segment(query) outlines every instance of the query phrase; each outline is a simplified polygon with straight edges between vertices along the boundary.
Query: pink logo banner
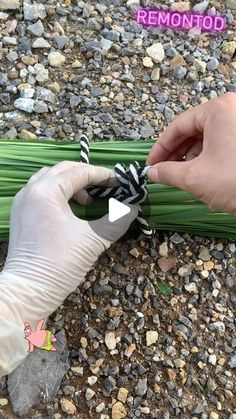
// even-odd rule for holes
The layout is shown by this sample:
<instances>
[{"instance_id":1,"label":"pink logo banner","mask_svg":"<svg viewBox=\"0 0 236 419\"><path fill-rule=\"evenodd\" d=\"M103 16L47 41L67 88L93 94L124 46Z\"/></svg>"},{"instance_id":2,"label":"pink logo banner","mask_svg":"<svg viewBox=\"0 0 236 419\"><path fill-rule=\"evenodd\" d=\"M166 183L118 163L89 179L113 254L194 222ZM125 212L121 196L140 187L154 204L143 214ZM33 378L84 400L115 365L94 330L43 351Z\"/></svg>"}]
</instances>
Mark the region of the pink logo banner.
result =
<instances>
[{"instance_id":1,"label":"pink logo banner","mask_svg":"<svg viewBox=\"0 0 236 419\"><path fill-rule=\"evenodd\" d=\"M190 12L167 11L156 9L146 9L142 8L137 11L136 16L136 23L146 26L159 27L167 27L175 29L187 30L195 28L200 29L207 32L219 32L224 31L227 25L226 20L223 16L215 15L202 14Z\"/></svg>"}]
</instances>

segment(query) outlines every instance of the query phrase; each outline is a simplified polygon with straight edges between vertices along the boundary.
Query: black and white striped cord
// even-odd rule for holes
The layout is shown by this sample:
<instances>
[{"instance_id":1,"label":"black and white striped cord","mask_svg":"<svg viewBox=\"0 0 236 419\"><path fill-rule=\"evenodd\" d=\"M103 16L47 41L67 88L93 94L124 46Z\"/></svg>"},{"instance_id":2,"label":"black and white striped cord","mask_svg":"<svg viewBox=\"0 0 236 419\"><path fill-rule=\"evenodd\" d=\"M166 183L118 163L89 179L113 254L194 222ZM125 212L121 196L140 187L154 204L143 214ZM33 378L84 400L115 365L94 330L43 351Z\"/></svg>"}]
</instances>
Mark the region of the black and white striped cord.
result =
<instances>
[{"instance_id":1,"label":"black and white striped cord","mask_svg":"<svg viewBox=\"0 0 236 419\"><path fill-rule=\"evenodd\" d=\"M148 193L147 188L147 179L146 175L148 168L147 166L140 166L138 162L136 161L130 163L128 170L124 164L117 163L115 166L114 171L118 181L118 186L112 187L91 187L87 190L92 197L105 197L110 198L112 197L126 204L134 204L143 202L146 198ZM89 141L86 135L82 133L80 140L80 144L81 148L80 155L81 162L89 164ZM141 208L140 208L136 219L139 225L141 230L146 236L151 237L153 236L153 230L149 226L143 215Z\"/></svg>"}]
</instances>

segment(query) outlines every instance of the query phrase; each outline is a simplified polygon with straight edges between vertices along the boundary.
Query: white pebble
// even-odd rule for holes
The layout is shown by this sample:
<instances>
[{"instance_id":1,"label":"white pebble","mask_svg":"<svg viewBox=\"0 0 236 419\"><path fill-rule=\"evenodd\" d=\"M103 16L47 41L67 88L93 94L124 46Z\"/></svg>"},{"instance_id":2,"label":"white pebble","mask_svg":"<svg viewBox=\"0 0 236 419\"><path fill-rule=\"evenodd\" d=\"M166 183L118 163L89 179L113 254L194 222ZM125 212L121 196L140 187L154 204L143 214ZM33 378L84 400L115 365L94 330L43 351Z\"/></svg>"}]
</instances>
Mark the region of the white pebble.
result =
<instances>
[{"instance_id":1,"label":"white pebble","mask_svg":"<svg viewBox=\"0 0 236 419\"><path fill-rule=\"evenodd\" d=\"M158 338L158 336L159 336L157 331L147 331L146 334L146 344L147 346L151 346L153 344L157 342Z\"/></svg>"},{"instance_id":2,"label":"white pebble","mask_svg":"<svg viewBox=\"0 0 236 419\"><path fill-rule=\"evenodd\" d=\"M110 350L114 350L116 347L116 338L114 333L112 332L107 332L105 336L105 343L108 349Z\"/></svg>"},{"instance_id":3,"label":"white pebble","mask_svg":"<svg viewBox=\"0 0 236 419\"><path fill-rule=\"evenodd\" d=\"M217 359L215 354L211 354L208 359L208 362L213 365L216 365L216 361Z\"/></svg>"},{"instance_id":4,"label":"white pebble","mask_svg":"<svg viewBox=\"0 0 236 419\"><path fill-rule=\"evenodd\" d=\"M87 380L89 385L93 386L97 381L97 377L95 376L89 376Z\"/></svg>"}]
</instances>

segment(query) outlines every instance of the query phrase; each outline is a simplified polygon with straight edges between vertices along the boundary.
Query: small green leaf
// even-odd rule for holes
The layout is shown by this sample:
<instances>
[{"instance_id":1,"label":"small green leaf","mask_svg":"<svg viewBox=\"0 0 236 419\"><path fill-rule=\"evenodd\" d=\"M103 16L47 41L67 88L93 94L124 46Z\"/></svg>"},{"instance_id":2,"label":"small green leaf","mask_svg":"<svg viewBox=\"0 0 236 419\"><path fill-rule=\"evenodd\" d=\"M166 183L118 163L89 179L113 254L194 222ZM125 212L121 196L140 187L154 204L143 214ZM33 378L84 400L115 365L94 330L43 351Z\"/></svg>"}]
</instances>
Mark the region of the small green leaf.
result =
<instances>
[{"instance_id":1,"label":"small green leaf","mask_svg":"<svg viewBox=\"0 0 236 419\"><path fill-rule=\"evenodd\" d=\"M168 296L172 294L173 292L173 291L171 287L167 285L162 282L157 282L155 285L155 289L163 295Z\"/></svg>"}]
</instances>

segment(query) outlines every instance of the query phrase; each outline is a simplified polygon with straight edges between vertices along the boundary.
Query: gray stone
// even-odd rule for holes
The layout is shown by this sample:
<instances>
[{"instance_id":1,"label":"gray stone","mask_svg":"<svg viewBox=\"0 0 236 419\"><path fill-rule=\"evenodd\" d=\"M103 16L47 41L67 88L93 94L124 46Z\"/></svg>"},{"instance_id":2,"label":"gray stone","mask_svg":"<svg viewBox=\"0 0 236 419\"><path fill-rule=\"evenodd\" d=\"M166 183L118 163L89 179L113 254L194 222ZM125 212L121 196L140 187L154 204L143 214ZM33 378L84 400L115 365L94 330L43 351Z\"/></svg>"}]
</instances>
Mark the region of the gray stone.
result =
<instances>
[{"instance_id":1,"label":"gray stone","mask_svg":"<svg viewBox=\"0 0 236 419\"><path fill-rule=\"evenodd\" d=\"M15 51L11 51L7 54L6 58L7 56L8 61L13 62L17 60L18 59L18 55Z\"/></svg>"},{"instance_id":2,"label":"gray stone","mask_svg":"<svg viewBox=\"0 0 236 419\"><path fill-rule=\"evenodd\" d=\"M167 102L168 100L168 95L165 93L163 92L161 92L157 94L156 97L157 101L159 104L163 104Z\"/></svg>"},{"instance_id":3,"label":"gray stone","mask_svg":"<svg viewBox=\"0 0 236 419\"><path fill-rule=\"evenodd\" d=\"M208 249L207 248L203 248L200 252L198 257L204 261L204 262L209 261L211 257Z\"/></svg>"},{"instance_id":4,"label":"gray stone","mask_svg":"<svg viewBox=\"0 0 236 419\"><path fill-rule=\"evenodd\" d=\"M121 77L121 81L127 82L131 82L131 83L135 82L135 77L130 73L132 72L127 72L127 73L122 75Z\"/></svg>"},{"instance_id":5,"label":"gray stone","mask_svg":"<svg viewBox=\"0 0 236 419\"><path fill-rule=\"evenodd\" d=\"M101 23L100 19L93 18L89 18L87 22L87 28L90 30L96 31L100 31L102 28L102 21Z\"/></svg>"},{"instance_id":6,"label":"gray stone","mask_svg":"<svg viewBox=\"0 0 236 419\"><path fill-rule=\"evenodd\" d=\"M40 21L42 20L39 20L33 24L29 25L27 28L28 31L32 33L32 34L36 36L41 37L44 31L44 27L42 22Z\"/></svg>"},{"instance_id":7,"label":"gray stone","mask_svg":"<svg viewBox=\"0 0 236 419\"><path fill-rule=\"evenodd\" d=\"M20 0L1 0L0 3L0 10L15 10L20 8Z\"/></svg>"},{"instance_id":8,"label":"gray stone","mask_svg":"<svg viewBox=\"0 0 236 419\"><path fill-rule=\"evenodd\" d=\"M48 108L47 104L42 101L36 101L34 107L34 112L41 114L42 113L46 113L48 112Z\"/></svg>"},{"instance_id":9,"label":"gray stone","mask_svg":"<svg viewBox=\"0 0 236 419\"><path fill-rule=\"evenodd\" d=\"M184 79L184 77L185 77L187 73L187 69L186 68L181 66L178 66L174 68L173 74L175 79L180 80Z\"/></svg>"},{"instance_id":10,"label":"gray stone","mask_svg":"<svg viewBox=\"0 0 236 419\"><path fill-rule=\"evenodd\" d=\"M155 133L154 129L153 128L149 123L150 122L145 121L145 125L143 126L142 127L140 132L141 138L147 138L152 137Z\"/></svg>"},{"instance_id":11,"label":"gray stone","mask_svg":"<svg viewBox=\"0 0 236 419\"><path fill-rule=\"evenodd\" d=\"M184 242L184 239L177 233L176 233L170 237L170 241L174 243L175 244L179 244Z\"/></svg>"},{"instance_id":12,"label":"gray stone","mask_svg":"<svg viewBox=\"0 0 236 419\"><path fill-rule=\"evenodd\" d=\"M2 377L1 379L0 377L0 395L2 395L6 394L7 390L7 381L6 377Z\"/></svg>"},{"instance_id":13,"label":"gray stone","mask_svg":"<svg viewBox=\"0 0 236 419\"><path fill-rule=\"evenodd\" d=\"M6 112L4 115L5 119L10 122L14 124L14 125L25 122L25 116L24 112L14 111L10 112Z\"/></svg>"},{"instance_id":14,"label":"gray stone","mask_svg":"<svg viewBox=\"0 0 236 419\"><path fill-rule=\"evenodd\" d=\"M168 123L169 123L174 119L175 115L174 111L170 108L167 106L165 106L164 113L164 115Z\"/></svg>"},{"instance_id":15,"label":"gray stone","mask_svg":"<svg viewBox=\"0 0 236 419\"><path fill-rule=\"evenodd\" d=\"M0 85L1 87L5 87L7 84L8 79L7 74L3 73L0 73Z\"/></svg>"},{"instance_id":16,"label":"gray stone","mask_svg":"<svg viewBox=\"0 0 236 419\"><path fill-rule=\"evenodd\" d=\"M25 415L32 406L40 402L43 395L47 401L53 400L56 396L60 386L63 377L68 371L70 366L68 360L69 352L66 348L66 342L65 333L62 331L56 335L58 341L54 344L57 350L56 352L49 351L38 349L28 355L24 362L11 373L8 377L8 391L14 412L15 413L21 415Z\"/></svg>"},{"instance_id":17,"label":"gray stone","mask_svg":"<svg viewBox=\"0 0 236 419\"><path fill-rule=\"evenodd\" d=\"M167 57L173 58L177 53L177 51L175 47L172 47L168 48L168 49L165 54Z\"/></svg>"},{"instance_id":18,"label":"gray stone","mask_svg":"<svg viewBox=\"0 0 236 419\"><path fill-rule=\"evenodd\" d=\"M160 67L161 67L161 74L163 75L167 75L170 71L170 67L168 62L168 64L164 63L162 63Z\"/></svg>"},{"instance_id":19,"label":"gray stone","mask_svg":"<svg viewBox=\"0 0 236 419\"><path fill-rule=\"evenodd\" d=\"M24 52L24 53L30 51L31 51L31 43L29 39L25 37L24 37L19 40L19 51Z\"/></svg>"},{"instance_id":20,"label":"gray stone","mask_svg":"<svg viewBox=\"0 0 236 419\"><path fill-rule=\"evenodd\" d=\"M71 95L70 98L70 107L73 108L78 106L81 102L81 98L79 96L75 95Z\"/></svg>"},{"instance_id":21,"label":"gray stone","mask_svg":"<svg viewBox=\"0 0 236 419\"><path fill-rule=\"evenodd\" d=\"M234 286L234 281L232 277L228 275L227 276L225 280L225 283L227 288L233 288Z\"/></svg>"},{"instance_id":22,"label":"gray stone","mask_svg":"<svg viewBox=\"0 0 236 419\"><path fill-rule=\"evenodd\" d=\"M119 42L120 40L120 32L113 30L108 31L105 35L104 35L106 39L109 39L110 41Z\"/></svg>"},{"instance_id":23,"label":"gray stone","mask_svg":"<svg viewBox=\"0 0 236 419\"><path fill-rule=\"evenodd\" d=\"M226 7L231 10L231 9L236 10L236 0L226 0Z\"/></svg>"},{"instance_id":24,"label":"gray stone","mask_svg":"<svg viewBox=\"0 0 236 419\"><path fill-rule=\"evenodd\" d=\"M109 378L108 376L104 382L103 393L106 395L110 395L112 391L116 388L116 380L111 376L109 376Z\"/></svg>"},{"instance_id":25,"label":"gray stone","mask_svg":"<svg viewBox=\"0 0 236 419\"><path fill-rule=\"evenodd\" d=\"M13 94L17 94L17 87L13 85L10 85L6 86L6 90L5 88L6 92L8 92Z\"/></svg>"},{"instance_id":26,"label":"gray stone","mask_svg":"<svg viewBox=\"0 0 236 419\"><path fill-rule=\"evenodd\" d=\"M70 385L65 385L67 386L63 387L63 391L65 395L71 395L73 396L75 392L75 388L74 387Z\"/></svg>"},{"instance_id":27,"label":"gray stone","mask_svg":"<svg viewBox=\"0 0 236 419\"><path fill-rule=\"evenodd\" d=\"M44 19L46 16L46 10L44 5L40 3L39 4L35 3L36 4L30 4L25 1L24 2L23 9L24 15L24 19L26 20L33 21L39 19Z\"/></svg>"},{"instance_id":28,"label":"gray stone","mask_svg":"<svg viewBox=\"0 0 236 419\"><path fill-rule=\"evenodd\" d=\"M189 80L194 82L195 81L198 79L198 75L196 71L197 70L190 70L187 75L186 78Z\"/></svg>"},{"instance_id":29,"label":"gray stone","mask_svg":"<svg viewBox=\"0 0 236 419\"><path fill-rule=\"evenodd\" d=\"M173 381L167 381L166 386L167 384L168 390L170 390L171 391L175 389L176 387L176 383Z\"/></svg>"},{"instance_id":30,"label":"gray stone","mask_svg":"<svg viewBox=\"0 0 236 419\"><path fill-rule=\"evenodd\" d=\"M12 139L16 138L17 134L17 129L16 131L15 127L11 127L4 135L4 138L10 138L8 139L12 138Z\"/></svg>"},{"instance_id":31,"label":"gray stone","mask_svg":"<svg viewBox=\"0 0 236 419\"><path fill-rule=\"evenodd\" d=\"M36 81L38 81L40 83L45 83L43 82L48 81L49 77L49 71L46 69L42 69L37 71L36 72Z\"/></svg>"},{"instance_id":32,"label":"gray stone","mask_svg":"<svg viewBox=\"0 0 236 419\"><path fill-rule=\"evenodd\" d=\"M115 317L111 319L107 325L107 330L113 330L117 329L120 323L120 317Z\"/></svg>"},{"instance_id":33,"label":"gray stone","mask_svg":"<svg viewBox=\"0 0 236 419\"><path fill-rule=\"evenodd\" d=\"M135 34L130 32L123 32L122 35L122 42L127 43L129 43L133 41L135 36Z\"/></svg>"},{"instance_id":34,"label":"gray stone","mask_svg":"<svg viewBox=\"0 0 236 419\"><path fill-rule=\"evenodd\" d=\"M91 95L95 97L98 97L104 95L104 91L102 87L98 86L96 86L92 88L91 91Z\"/></svg>"},{"instance_id":35,"label":"gray stone","mask_svg":"<svg viewBox=\"0 0 236 419\"><path fill-rule=\"evenodd\" d=\"M14 105L15 108L26 112L28 113L32 113L33 111L34 106L35 102L33 99L29 98L19 98L15 100Z\"/></svg>"},{"instance_id":36,"label":"gray stone","mask_svg":"<svg viewBox=\"0 0 236 419\"><path fill-rule=\"evenodd\" d=\"M35 91L35 89L31 88L24 88L20 90L20 96L23 98L33 98Z\"/></svg>"},{"instance_id":37,"label":"gray stone","mask_svg":"<svg viewBox=\"0 0 236 419\"><path fill-rule=\"evenodd\" d=\"M192 322L190 321L188 317L182 315L181 314L178 318L179 321L185 325L185 326L190 327L192 326Z\"/></svg>"},{"instance_id":38,"label":"gray stone","mask_svg":"<svg viewBox=\"0 0 236 419\"><path fill-rule=\"evenodd\" d=\"M211 253L214 258L218 260L223 260L224 258L224 253L220 251L215 250L214 249Z\"/></svg>"},{"instance_id":39,"label":"gray stone","mask_svg":"<svg viewBox=\"0 0 236 419\"><path fill-rule=\"evenodd\" d=\"M22 112L16 111L12 111L10 112L6 112L4 116L6 120L12 123L16 124L21 123L25 121L25 114Z\"/></svg>"},{"instance_id":40,"label":"gray stone","mask_svg":"<svg viewBox=\"0 0 236 419\"><path fill-rule=\"evenodd\" d=\"M134 288L135 287L131 284L128 284L126 287L126 292L129 297L132 293Z\"/></svg>"},{"instance_id":41,"label":"gray stone","mask_svg":"<svg viewBox=\"0 0 236 419\"><path fill-rule=\"evenodd\" d=\"M83 10L83 15L82 13L83 18L88 19L90 17L91 13L92 9L91 11L91 6L89 4L85 4Z\"/></svg>"},{"instance_id":42,"label":"gray stone","mask_svg":"<svg viewBox=\"0 0 236 419\"><path fill-rule=\"evenodd\" d=\"M69 40L68 37L67 37L63 35L58 35L56 36L55 37L55 41L58 49L62 49L68 45L69 44Z\"/></svg>"},{"instance_id":43,"label":"gray stone","mask_svg":"<svg viewBox=\"0 0 236 419\"><path fill-rule=\"evenodd\" d=\"M227 84L226 88L227 92L234 92L235 94L236 90L236 84L234 83L229 83L231 84Z\"/></svg>"},{"instance_id":44,"label":"gray stone","mask_svg":"<svg viewBox=\"0 0 236 419\"><path fill-rule=\"evenodd\" d=\"M236 354L232 356L229 362L230 367L232 368L236 368Z\"/></svg>"},{"instance_id":45,"label":"gray stone","mask_svg":"<svg viewBox=\"0 0 236 419\"><path fill-rule=\"evenodd\" d=\"M217 69L219 65L220 64L218 59L213 57L213 58L210 59L207 63L207 69L211 71L213 71Z\"/></svg>"},{"instance_id":46,"label":"gray stone","mask_svg":"<svg viewBox=\"0 0 236 419\"><path fill-rule=\"evenodd\" d=\"M212 323L208 325L208 328L211 330L218 331L218 332L223 334L225 331L225 325L222 321L218 321L213 323Z\"/></svg>"},{"instance_id":47,"label":"gray stone","mask_svg":"<svg viewBox=\"0 0 236 419\"><path fill-rule=\"evenodd\" d=\"M202 404L199 403L194 409L193 412L195 414L199 414L204 412L204 408Z\"/></svg>"},{"instance_id":48,"label":"gray stone","mask_svg":"<svg viewBox=\"0 0 236 419\"><path fill-rule=\"evenodd\" d=\"M129 138L133 140L139 140L141 137L139 133L137 132L139 131L133 130L129 133Z\"/></svg>"},{"instance_id":49,"label":"gray stone","mask_svg":"<svg viewBox=\"0 0 236 419\"><path fill-rule=\"evenodd\" d=\"M0 20L7 20L9 16L9 14L4 12L0 12Z\"/></svg>"},{"instance_id":50,"label":"gray stone","mask_svg":"<svg viewBox=\"0 0 236 419\"><path fill-rule=\"evenodd\" d=\"M196 293L197 291L197 287L195 282L190 282L192 283L187 284L186 283L184 287L187 292L192 293Z\"/></svg>"},{"instance_id":51,"label":"gray stone","mask_svg":"<svg viewBox=\"0 0 236 419\"><path fill-rule=\"evenodd\" d=\"M93 291L94 295L107 295L112 294L112 287L109 285L105 285L95 284L93 288Z\"/></svg>"},{"instance_id":52,"label":"gray stone","mask_svg":"<svg viewBox=\"0 0 236 419\"><path fill-rule=\"evenodd\" d=\"M87 401L89 401L94 397L95 393L92 389L88 388L86 390L85 397Z\"/></svg>"},{"instance_id":53,"label":"gray stone","mask_svg":"<svg viewBox=\"0 0 236 419\"><path fill-rule=\"evenodd\" d=\"M209 377L207 381L207 388L210 393L212 393L216 390L217 386L216 382L210 377Z\"/></svg>"},{"instance_id":54,"label":"gray stone","mask_svg":"<svg viewBox=\"0 0 236 419\"><path fill-rule=\"evenodd\" d=\"M104 4L98 4L100 3L96 4L95 5L95 9L99 11L102 16L106 11L107 9L107 6Z\"/></svg>"},{"instance_id":55,"label":"gray stone","mask_svg":"<svg viewBox=\"0 0 236 419\"><path fill-rule=\"evenodd\" d=\"M140 0L129 0L126 2L126 6L128 7L132 7L130 8L135 7L136 7L140 5Z\"/></svg>"},{"instance_id":56,"label":"gray stone","mask_svg":"<svg viewBox=\"0 0 236 419\"><path fill-rule=\"evenodd\" d=\"M192 273L192 269L191 265L185 265L181 267L180 267L178 271L179 276L181 277L190 276Z\"/></svg>"},{"instance_id":57,"label":"gray stone","mask_svg":"<svg viewBox=\"0 0 236 419\"><path fill-rule=\"evenodd\" d=\"M139 379L137 385L135 387L135 394L138 396L144 396L146 394L147 390L147 378L143 378L145 379Z\"/></svg>"},{"instance_id":58,"label":"gray stone","mask_svg":"<svg viewBox=\"0 0 236 419\"><path fill-rule=\"evenodd\" d=\"M87 108L94 109L96 108L98 104L96 99L92 99L85 97L83 99L84 102L84 106Z\"/></svg>"},{"instance_id":59,"label":"gray stone","mask_svg":"<svg viewBox=\"0 0 236 419\"><path fill-rule=\"evenodd\" d=\"M36 93L35 95L36 99L49 102L53 104L54 102L55 104L56 96L51 90L50 90L46 88L42 87L37 87L36 89Z\"/></svg>"},{"instance_id":60,"label":"gray stone","mask_svg":"<svg viewBox=\"0 0 236 419\"><path fill-rule=\"evenodd\" d=\"M100 42L101 48L103 53L106 54L110 49L112 45L112 41L108 39L102 38Z\"/></svg>"},{"instance_id":61,"label":"gray stone","mask_svg":"<svg viewBox=\"0 0 236 419\"><path fill-rule=\"evenodd\" d=\"M198 3L193 6L193 10L196 12L200 13L204 13L208 6L209 2L210 1L206 0L200 3Z\"/></svg>"},{"instance_id":62,"label":"gray stone","mask_svg":"<svg viewBox=\"0 0 236 419\"><path fill-rule=\"evenodd\" d=\"M17 44L17 39L18 38L9 36L5 36L2 38L4 43L5 44L13 46L16 46Z\"/></svg>"},{"instance_id":63,"label":"gray stone","mask_svg":"<svg viewBox=\"0 0 236 419\"><path fill-rule=\"evenodd\" d=\"M62 16L68 16L66 15L70 14L70 12L67 8L63 7L60 6L58 2L57 3L56 10L58 14L60 14Z\"/></svg>"},{"instance_id":64,"label":"gray stone","mask_svg":"<svg viewBox=\"0 0 236 419\"><path fill-rule=\"evenodd\" d=\"M5 105L9 105L10 101L10 94L8 93L1 93L0 96L0 102L1 102Z\"/></svg>"}]
</instances>

